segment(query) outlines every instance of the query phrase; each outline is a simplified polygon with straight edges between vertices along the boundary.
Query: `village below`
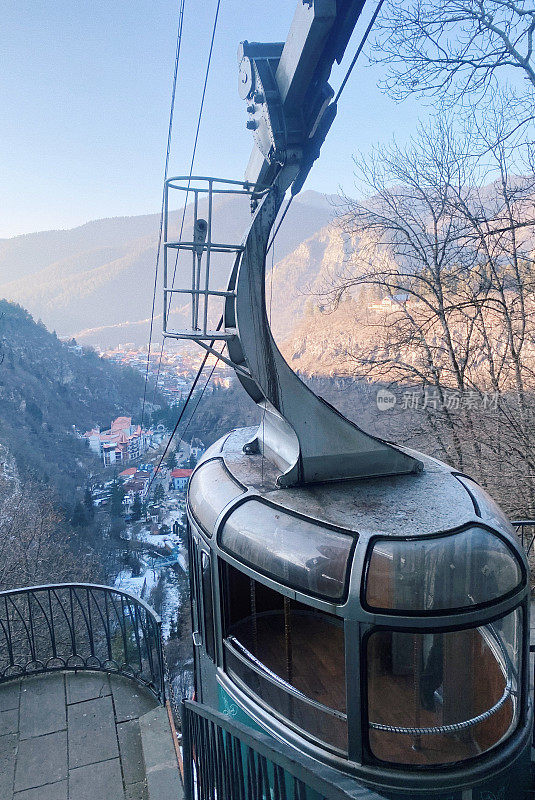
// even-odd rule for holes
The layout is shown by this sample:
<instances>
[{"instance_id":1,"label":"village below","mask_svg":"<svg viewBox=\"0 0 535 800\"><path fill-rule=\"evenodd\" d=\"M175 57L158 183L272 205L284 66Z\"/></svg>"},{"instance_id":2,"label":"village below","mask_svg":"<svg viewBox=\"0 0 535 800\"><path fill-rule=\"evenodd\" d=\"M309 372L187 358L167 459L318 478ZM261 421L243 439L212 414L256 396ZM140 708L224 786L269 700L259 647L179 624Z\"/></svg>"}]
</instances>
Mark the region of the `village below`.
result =
<instances>
[{"instance_id":1,"label":"village below","mask_svg":"<svg viewBox=\"0 0 535 800\"><path fill-rule=\"evenodd\" d=\"M188 441L181 441L161 459L169 433L162 423L147 429L133 423L131 417L121 416L112 421L109 430L92 429L81 435L104 469L97 478L90 476L82 499L75 504L71 522L81 526L89 520L96 522L104 537L113 540L118 551L117 568L114 585L150 603L162 617L162 630L165 640L177 639L181 633L181 619L188 611L188 561L186 527L186 494L190 476L205 450L203 442L194 436ZM182 662L180 680L189 680L189 669Z\"/></svg>"}]
</instances>

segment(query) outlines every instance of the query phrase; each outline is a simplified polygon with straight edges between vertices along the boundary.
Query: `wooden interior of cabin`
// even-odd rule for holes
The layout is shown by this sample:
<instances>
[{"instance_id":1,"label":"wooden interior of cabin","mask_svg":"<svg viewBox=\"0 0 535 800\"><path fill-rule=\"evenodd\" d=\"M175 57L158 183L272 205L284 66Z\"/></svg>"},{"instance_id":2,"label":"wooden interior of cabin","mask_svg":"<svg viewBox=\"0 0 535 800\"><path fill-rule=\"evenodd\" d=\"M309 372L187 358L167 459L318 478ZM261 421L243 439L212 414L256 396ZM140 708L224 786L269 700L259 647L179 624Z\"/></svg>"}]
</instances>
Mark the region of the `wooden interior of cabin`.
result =
<instances>
[{"instance_id":1,"label":"wooden interior of cabin","mask_svg":"<svg viewBox=\"0 0 535 800\"><path fill-rule=\"evenodd\" d=\"M343 751L347 751L347 723L344 717L346 711L344 633L341 620L313 610L274 591L230 568L229 593L229 635L234 638L266 668L307 697L326 708L321 708L287 692L281 685L262 677L227 652L227 665L269 706L307 733ZM329 713L330 708L339 714Z\"/></svg>"},{"instance_id":2,"label":"wooden interior of cabin","mask_svg":"<svg viewBox=\"0 0 535 800\"><path fill-rule=\"evenodd\" d=\"M446 726L471 720L495 706L506 690L506 668L504 655L497 640L501 634L499 622L493 628L465 630L440 634L395 633L391 631L377 632L370 637L367 648L368 712L370 722L391 726L422 728ZM454 732L418 736L371 729L369 734L372 753L381 760L409 764L426 764L449 763L467 759L486 751L502 739L512 724L514 713L513 702L510 698L486 720ZM427 607L420 574L417 590L400 580L393 559L380 552L374 552L367 575L367 603L376 608L412 608L405 601L418 597L422 610Z\"/></svg>"},{"instance_id":3,"label":"wooden interior of cabin","mask_svg":"<svg viewBox=\"0 0 535 800\"><path fill-rule=\"evenodd\" d=\"M289 599L229 567L227 629L230 640L239 645L227 648L227 667L270 707L308 734L347 753L346 687L344 633L341 620ZM506 672L503 655L496 641L497 628L458 631L441 634L376 631L369 638L367 644L368 721L394 727L418 728L441 727L471 720L495 706L506 690ZM498 743L508 731L513 721L515 707L509 697L492 715L483 721L457 731L419 735L369 729L369 743L372 754L382 761L404 764L427 765L451 763L476 756ZM322 707L289 693L281 682L270 678L260 665ZM261 664L252 667L247 652Z\"/></svg>"},{"instance_id":4,"label":"wooden interior of cabin","mask_svg":"<svg viewBox=\"0 0 535 800\"><path fill-rule=\"evenodd\" d=\"M473 719L493 707L503 695L506 687L505 670L496 648L483 631L475 629L441 634L417 634L383 631L372 634L367 646L368 680L368 715L369 721L394 727L424 728L445 726ZM507 732L513 720L513 704L510 698L486 720L451 733L437 733L420 736L370 729L370 746L373 754L381 760L407 764L435 764L455 762L476 756L496 744Z\"/></svg>"}]
</instances>

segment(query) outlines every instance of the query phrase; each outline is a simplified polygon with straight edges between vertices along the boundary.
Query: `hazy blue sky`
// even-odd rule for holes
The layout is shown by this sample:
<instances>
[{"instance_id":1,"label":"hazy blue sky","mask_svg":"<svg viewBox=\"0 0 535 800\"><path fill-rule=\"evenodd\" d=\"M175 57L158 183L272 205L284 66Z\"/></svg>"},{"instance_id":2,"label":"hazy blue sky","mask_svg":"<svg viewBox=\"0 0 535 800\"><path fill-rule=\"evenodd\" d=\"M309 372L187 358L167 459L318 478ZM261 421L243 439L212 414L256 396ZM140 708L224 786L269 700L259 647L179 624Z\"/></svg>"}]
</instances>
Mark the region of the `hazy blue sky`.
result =
<instances>
[{"instance_id":1,"label":"hazy blue sky","mask_svg":"<svg viewBox=\"0 0 535 800\"><path fill-rule=\"evenodd\" d=\"M0 237L45 229L72 227L94 218L153 212L159 210L179 0L53 0L3 0L0 27L3 55L0 76ZM196 163L196 173L241 178L252 146L250 133L245 130L245 108L237 93L236 49L240 40L278 41L285 38L297 0L223 0ZM403 140L413 130L420 108L413 101L395 105L376 88L377 69L366 68L364 57L353 73L342 100L340 111L320 158L305 187L333 193L341 186L352 191L352 152L366 150L376 141L389 139L394 133ZM187 0L179 74L170 175L188 171L216 0ZM347 52L350 60L365 23L364 17ZM339 85L345 64L332 77L333 86ZM370 0L367 17L376 5Z\"/></svg>"}]
</instances>

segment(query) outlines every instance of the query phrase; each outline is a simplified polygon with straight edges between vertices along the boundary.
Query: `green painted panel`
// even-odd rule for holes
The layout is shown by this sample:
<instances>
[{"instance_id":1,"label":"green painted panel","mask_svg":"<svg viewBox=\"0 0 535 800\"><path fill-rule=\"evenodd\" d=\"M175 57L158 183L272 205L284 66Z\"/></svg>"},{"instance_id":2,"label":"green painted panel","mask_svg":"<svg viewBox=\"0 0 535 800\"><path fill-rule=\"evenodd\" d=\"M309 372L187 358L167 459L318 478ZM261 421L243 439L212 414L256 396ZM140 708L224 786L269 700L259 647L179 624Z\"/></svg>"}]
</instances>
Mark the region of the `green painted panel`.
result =
<instances>
[{"instance_id":1,"label":"green painted panel","mask_svg":"<svg viewBox=\"0 0 535 800\"><path fill-rule=\"evenodd\" d=\"M219 712L241 723L261 732L266 733L265 729L258 725L234 700L222 686L218 683L219 707Z\"/></svg>"}]
</instances>

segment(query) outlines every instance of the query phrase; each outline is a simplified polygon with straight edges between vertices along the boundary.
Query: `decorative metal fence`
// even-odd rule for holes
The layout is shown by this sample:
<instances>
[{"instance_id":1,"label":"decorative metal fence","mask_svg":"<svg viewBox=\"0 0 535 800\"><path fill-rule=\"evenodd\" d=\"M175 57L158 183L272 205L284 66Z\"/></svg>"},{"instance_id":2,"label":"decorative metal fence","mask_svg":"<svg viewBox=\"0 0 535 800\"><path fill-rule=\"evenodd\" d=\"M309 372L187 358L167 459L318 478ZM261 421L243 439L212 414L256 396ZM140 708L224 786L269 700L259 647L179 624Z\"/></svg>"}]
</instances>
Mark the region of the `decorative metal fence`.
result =
<instances>
[{"instance_id":1,"label":"decorative metal fence","mask_svg":"<svg viewBox=\"0 0 535 800\"><path fill-rule=\"evenodd\" d=\"M0 683L19 676L57 670L94 670L118 673L130 677L146 687L163 703L165 699L164 674L160 619L147 604L132 595L109 587L87 584L59 584L33 587L0 592Z\"/></svg>"},{"instance_id":2,"label":"decorative metal fence","mask_svg":"<svg viewBox=\"0 0 535 800\"><path fill-rule=\"evenodd\" d=\"M534 543L535 545L535 520L516 520L512 522L519 539L519 540L527 555L535 554Z\"/></svg>"},{"instance_id":3,"label":"decorative metal fence","mask_svg":"<svg viewBox=\"0 0 535 800\"><path fill-rule=\"evenodd\" d=\"M316 800L381 800L378 796L351 778L300 754L295 750L259 732L193 701L182 701L182 733L185 800Z\"/></svg>"}]
</instances>

